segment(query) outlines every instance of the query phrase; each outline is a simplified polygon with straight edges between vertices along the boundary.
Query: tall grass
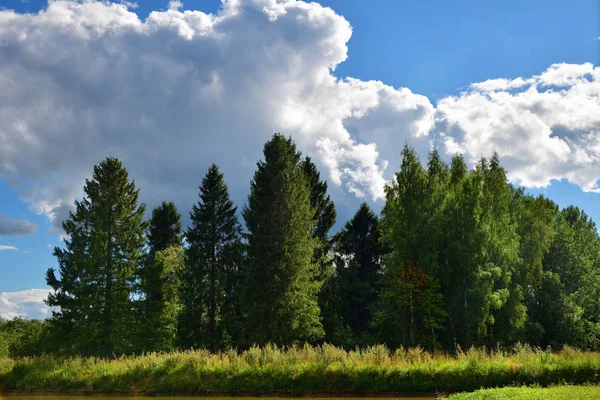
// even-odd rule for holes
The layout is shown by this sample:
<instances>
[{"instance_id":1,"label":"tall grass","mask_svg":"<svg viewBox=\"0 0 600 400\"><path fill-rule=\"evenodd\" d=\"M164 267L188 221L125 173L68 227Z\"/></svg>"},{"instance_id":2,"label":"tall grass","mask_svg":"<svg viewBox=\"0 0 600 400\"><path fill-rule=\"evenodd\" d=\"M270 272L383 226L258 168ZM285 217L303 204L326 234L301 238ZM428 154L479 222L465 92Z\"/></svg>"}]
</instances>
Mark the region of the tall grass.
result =
<instances>
[{"instance_id":1,"label":"tall grass","mask_svg":"<svg viewBox=\"0 0 600 400\"><path fill-rule=\"evenodd\" d=\"M313 347L308 345L283 349L275 346L255 347L239 353L233 350L215 354L202 350L123 357L116 359L84 358L79 357L59 358L50 356L18 360L0 360L0 390L7 392L80 392L154 394L174 394L247 393L252 394L275 393L299 394L308 393L336 393L454 392L506 386L598 383L600 379L600 353L579 351L566 347L561 352L552 352L522 345L511 351L489 351L473 348L455 355L427 352L419 348L401 349L391 352L383 345L347 351L328 345Z\"/></svg>"}]
</instances>

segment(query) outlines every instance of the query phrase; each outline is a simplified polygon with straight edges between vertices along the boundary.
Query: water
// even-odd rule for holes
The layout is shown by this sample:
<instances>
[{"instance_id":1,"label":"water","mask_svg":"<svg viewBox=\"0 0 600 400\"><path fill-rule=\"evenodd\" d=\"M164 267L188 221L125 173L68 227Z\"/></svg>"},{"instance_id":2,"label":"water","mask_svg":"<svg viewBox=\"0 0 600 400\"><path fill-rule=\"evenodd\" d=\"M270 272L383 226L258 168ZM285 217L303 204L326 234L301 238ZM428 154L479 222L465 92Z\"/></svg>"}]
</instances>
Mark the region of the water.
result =
<instances>
[{"instance_id":1,"label":"water","mask_svg":"<svg viewBox=\"0 0 600 400\"><path fill-rule=\"evenodd\" d=\"M157 399L155 397L119 396L64 396L42 395L31 396L29 395L0 395L0 400L131 400L135 398L145 400ZM303 397L299 398L289 397L200 397L185 397L159 396L161 400L309 400L330 400L336 397ZM437 398L434 395L422 397L425 396L421 394L416 397L412 396L386 397L377 397L373 398L365 397L341 397L345 400L377 400L394 399L417 400L429 400Z\"/></svg>"}]
</instances>

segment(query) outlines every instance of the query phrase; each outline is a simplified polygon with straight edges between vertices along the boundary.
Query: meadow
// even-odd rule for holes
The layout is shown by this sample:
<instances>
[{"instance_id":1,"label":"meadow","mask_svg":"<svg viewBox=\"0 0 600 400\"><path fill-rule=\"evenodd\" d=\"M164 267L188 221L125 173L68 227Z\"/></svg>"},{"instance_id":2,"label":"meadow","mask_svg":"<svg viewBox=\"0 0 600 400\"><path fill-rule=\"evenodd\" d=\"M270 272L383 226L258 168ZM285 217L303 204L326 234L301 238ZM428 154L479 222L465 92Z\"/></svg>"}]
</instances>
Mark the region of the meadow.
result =
<instances>
[{"instance_id":1,"label":"meadow","mask_svg":"<svg viewBox=\"0 0 600 400\"><path fill-rule=\"evenodd\" d=\"M269 345L262 348L254 347L242 352L233 350L217 353L201 350L121 357L112 359L98 358L43 356L34 358L0 360L0 391L26 393L36 392L70 394L74 393L171 394L205 395L212 394L281 394L294 395L317 394L359 394L442 393L469 392L484 388L535 386L598 384L600 380L600 353L578 351L567 346L557 353L520 344L509 351L470 348L453 355L426 351L420 348L401 349L391 352L383 345L348 351L328 345L281 348ZM477 397L454 397L460 399Z\"/></svg>"},{"instance_id":2,"label":"meadow","mask_svg":"<svg viewBox=\"0 0 600 400\"><path fill-rule=\"evenodd\" d=\"M484 389L469 393L464 393L454 394L448 397L449 400L595 400L600 398L600 387L596 386L559 386L557 387L544 388L520 387L513 387L490 389Z\"/></svg>"}]
</instances>

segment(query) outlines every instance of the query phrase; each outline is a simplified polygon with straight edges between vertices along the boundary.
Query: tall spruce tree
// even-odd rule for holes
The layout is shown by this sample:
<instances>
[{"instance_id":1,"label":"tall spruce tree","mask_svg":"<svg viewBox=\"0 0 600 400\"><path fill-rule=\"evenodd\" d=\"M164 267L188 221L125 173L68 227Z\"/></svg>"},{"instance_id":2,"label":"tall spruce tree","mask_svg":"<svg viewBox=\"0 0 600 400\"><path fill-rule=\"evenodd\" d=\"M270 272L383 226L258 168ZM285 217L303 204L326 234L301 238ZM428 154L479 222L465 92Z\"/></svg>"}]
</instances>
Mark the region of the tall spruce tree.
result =
<instances>
[{"instance_id":1,"label":"tall spruce tree","mask_svg":"<svg viewBox=\"0 0 600 400\"><path fill-rule=\"evenodd\" d=\"M310 201L314 214L313 219L314 223L313 236L318 241L318 245L315 249L314 260L319 267L318 279L325 280L331 273L332 259L329 254L332 246L332 242L329 236L330 229L335 225L336 219L336 212L334 204L327 192L327 182L320 179L320 174L315 165L311 160L309 156L302 161L301 165L309 185L310 191Z\"/></svg>"},{"instance_id":2,"label":"tall spruce tree","mask_svg":"<svg viewBox=\"0 0 600 400\"><path fill-rule=\"evenodd\" d=\"M318 269L315 278L321 286L318 297L318 302L324 328L335 323L334 315L328 311L331 304L327 304L333 300L328 292L331 285L334 272L333 258L331 254L333 240L329 237L329 232L335 223L337 215L334 204L327 192L327 182L320 179L320 174L317 169L315 164L311 161L310 157L306 157L301 164L310 188L310 202L314 213L313 218L313 237L317 240L313 260ZM325 340L331 339L327 337L327 330Z\"/></svg>"},{"instance_id":3,"label":"tall spruce tree","mask_svg":"<svg viewBox=\"0 0 600 400\"><path fill-rule=\"evenodd\" d=\"M137 269L143 259L143 247L145 239L143 217L145 206L138 204L138 192L133 181L129 181L128 173L117 158L107 158L94 168L92 179L86 181L84 188L85 196L82 201L75 201L76 209L63 224L63 229L70 239L65 239L65 249L56 247L54 251L59 267L59 277L53 267L47 271L46 280L53 290L46 301L49 306L56 307L53 312L52 323L62 334L65 351L96 355L108 356L130 352L133 348L135 339L132 334L135 318L131 301Z\"/></svg>"},{"instance_id":4,"label":"tall spruce tree","mask_svg":"<svg viewBox=\"0 0 600 400\"><path fill-rule=\"evenodd\" d=\"M264 145L264 160L257 163L258 168L251 183L251 191L243 213L248 233L248 261L245 277L245 293L244 297L246 344L263 344L270 342L281 345L318 340L324 335L319 313L318 294L321 284L317 277L320 270L314 259L315 250L319 244L314 235L314 210L311 206L311 190L301 163L301 156L291 138L287 139L278 133Z\"/></svg>"},{"instance_id":5,"label":"tall spruce tree","mask_svg":"<svg viewBox=\"0 0 600 400\"><path fill-rule=\"evenodd\" d=\"M183 298L184 309L180 322L180 336L182 344L187 347L207 347L213 350L225 348L234 344L238 340L240 328L238 300L238 292L243 259L243 253L240 239L241 231L236 214L236 209L230 199L223 175L214 163L209 169L200 186L200 201L193 208L191 215L192 226L185 232L189 246L186 252L186 265L184 277Z\"/></svg>"}]
</instances>

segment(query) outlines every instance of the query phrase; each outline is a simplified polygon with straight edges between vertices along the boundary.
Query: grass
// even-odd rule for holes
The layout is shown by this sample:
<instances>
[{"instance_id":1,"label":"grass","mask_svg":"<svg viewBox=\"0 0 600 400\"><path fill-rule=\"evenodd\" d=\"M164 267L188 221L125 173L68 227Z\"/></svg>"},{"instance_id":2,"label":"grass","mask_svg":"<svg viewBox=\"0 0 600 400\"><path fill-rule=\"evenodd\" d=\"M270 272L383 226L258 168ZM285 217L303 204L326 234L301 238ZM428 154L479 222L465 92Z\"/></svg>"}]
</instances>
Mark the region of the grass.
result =
<instances>
[{"instance_id":1,"label":"grass","mask_svg":"<svg viewBox=\"0 0 600 400\"><path fill-rule=\"evenodd\" d=\"M506 388L486 389L480 390L470 393L462 393L449 396L447 400L529 400L595 400L600 398L600 387L596 386L557 386L559 387L545 388L511 387Z\"/></svg>"},{"instance_id":2,"label":"grass","mask_svg":"<svg viewBox=\"0 0 600 400\"><path fill-rule=\"evenodd\" d=\"M497 351L487 352L482 349L471 349L453 356L447 354L426 352L419 348L400 349L392 353L382 345L348 352L326 344L319 347L306 346L283 349L274 346L256 347L240 353L235 351L213 354L203 350L123 357L117 359L44 357L18 360L0 360L0 391L15 392L166 394L299 394L316 393L326 394L413 393L460 392L488 388L511 386L546 386L564 384L597 384L600 380L600 353L578 351L567 347L559 352L551 352L520 345L512 352Z\"/></svg>"}]
</instances>

